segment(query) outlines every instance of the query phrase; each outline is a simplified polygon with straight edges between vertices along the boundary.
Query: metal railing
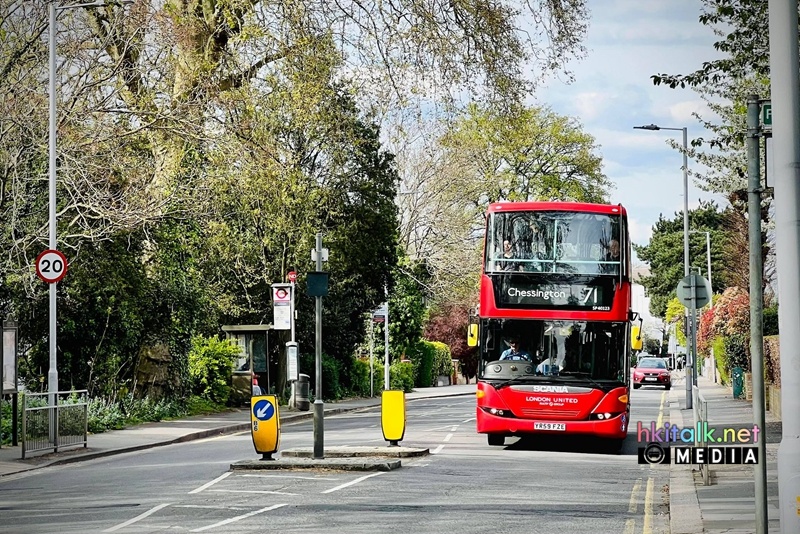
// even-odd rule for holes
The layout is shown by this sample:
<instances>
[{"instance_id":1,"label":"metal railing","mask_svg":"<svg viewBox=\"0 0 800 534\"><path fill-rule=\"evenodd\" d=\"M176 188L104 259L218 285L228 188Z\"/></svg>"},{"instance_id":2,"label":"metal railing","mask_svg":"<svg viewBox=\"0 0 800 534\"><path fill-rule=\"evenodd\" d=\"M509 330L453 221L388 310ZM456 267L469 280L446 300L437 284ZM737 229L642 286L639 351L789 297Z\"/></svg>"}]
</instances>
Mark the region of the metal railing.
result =
<instances>
[{"instance_id":1,"label":"metal railing","mask_svg":"<svg viewBox=\"0 0 800 534\"><path fill-rule=\"evenodd\" d=\"M696 385L692 388L694 400L693 409L695 425L695 447L705 447L709 445L705 440L705 433L702 431L708 423L708 403ZM707 486L710 485L710 468L709 464L699 464L699 470L702 476L703 484Z\"/></svg>"},{"instance_id":2,"label":"metal railing","mask_svg":"<svg viewBox=\"0 0 800 534\"><path fill-rule=\"evenodd\" d=\"M50 450L57 453L60 448L79 446L88 447L88 390L78 390L76 391L49 393L28 393L22 396L22 459L26 458L26 453Z\"/></svg>"}]
</instances>

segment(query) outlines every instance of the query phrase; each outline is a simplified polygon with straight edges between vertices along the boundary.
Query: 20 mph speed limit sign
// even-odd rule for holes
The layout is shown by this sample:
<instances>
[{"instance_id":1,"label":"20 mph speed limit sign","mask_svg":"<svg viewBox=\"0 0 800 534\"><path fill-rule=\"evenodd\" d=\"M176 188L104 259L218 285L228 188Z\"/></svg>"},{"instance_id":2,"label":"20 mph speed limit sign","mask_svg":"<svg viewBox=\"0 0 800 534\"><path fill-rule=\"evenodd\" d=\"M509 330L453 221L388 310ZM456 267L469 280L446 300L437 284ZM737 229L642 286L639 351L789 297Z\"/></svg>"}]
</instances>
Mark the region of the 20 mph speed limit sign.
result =
<instances>
[{"instance_id":1,"label":"20 mph speed limit sign","mask_svg":"<svg viewBox=\"0 0 800 534\"><path fill-rule=\"evenodd\" d=\"M36 272L38 277L46 283L57 283L64 277L67 271L67 260L64 254L56 250L47 250L39 254L36 260Z\"/></svg>"}]
</instances>

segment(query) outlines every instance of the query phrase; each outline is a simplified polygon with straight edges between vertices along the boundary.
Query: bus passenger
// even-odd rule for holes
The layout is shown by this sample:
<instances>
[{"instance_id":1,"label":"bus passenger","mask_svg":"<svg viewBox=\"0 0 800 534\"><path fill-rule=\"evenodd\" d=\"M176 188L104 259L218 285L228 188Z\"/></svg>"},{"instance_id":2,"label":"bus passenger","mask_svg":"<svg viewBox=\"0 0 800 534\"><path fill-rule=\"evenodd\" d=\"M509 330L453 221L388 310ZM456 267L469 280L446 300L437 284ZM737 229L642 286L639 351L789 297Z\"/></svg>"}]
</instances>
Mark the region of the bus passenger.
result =
<instances>
[{"instance_id":1,"label":"bus passenger","mask_svg":"<svg viewBox=\"0 0 800 534\"><path fill-rule=\"evenodd\" d=\"M605 255L601 260L603 262L617 262L615 263L602 263L600 266L601 272L614 274L618 273L620 258L620 245L618 239L611 239Z\"/></svg>"},{"instance_id":2,"label":"bus passenger","mask_svg":"<svg viewBox=\"0 0 800 534\"><path fill-rule=\"evenodd\" d=\"M513 337L506 340L510 348L505 350L501 355L500 360L520 360L531 361L531 357L529 353L523 349L520 350L518 338Z\"/></svg>"},{"instance_id":3,"label":"bus passenger","mask_svg":"<svg viewBox=\"0 0 800 534\"><path fill-rule=\"evenodd\" d=\"M516 271L521 270L521 266L519 262L514 260L518 259L518 253L514 249L514 247L510 240L503 240L503 252L496 262L498 271Z\"/></svg>"}]
</instances>

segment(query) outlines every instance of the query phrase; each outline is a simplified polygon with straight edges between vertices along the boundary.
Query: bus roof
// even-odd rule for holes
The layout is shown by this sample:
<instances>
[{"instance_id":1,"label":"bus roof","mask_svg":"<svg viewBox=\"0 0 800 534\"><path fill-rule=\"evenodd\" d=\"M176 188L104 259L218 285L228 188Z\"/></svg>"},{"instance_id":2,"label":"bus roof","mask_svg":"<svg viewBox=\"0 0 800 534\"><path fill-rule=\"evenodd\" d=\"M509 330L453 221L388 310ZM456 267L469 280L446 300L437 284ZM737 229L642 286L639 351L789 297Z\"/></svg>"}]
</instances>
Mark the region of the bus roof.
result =
<instances>
[{"instance_id":1,"label":"bus roof","mask_svg":"<svg viewBox=\"0 0 800 534\"><path fill-rule=\"evenodd\" d=\"M490 204L486 212L490 213L520 211L554 211L581 212L626 215L626 209L620 204L603 204L572 202L550 201L528 201L524 202L499 202Z\"/></svg>"}]
</instances>

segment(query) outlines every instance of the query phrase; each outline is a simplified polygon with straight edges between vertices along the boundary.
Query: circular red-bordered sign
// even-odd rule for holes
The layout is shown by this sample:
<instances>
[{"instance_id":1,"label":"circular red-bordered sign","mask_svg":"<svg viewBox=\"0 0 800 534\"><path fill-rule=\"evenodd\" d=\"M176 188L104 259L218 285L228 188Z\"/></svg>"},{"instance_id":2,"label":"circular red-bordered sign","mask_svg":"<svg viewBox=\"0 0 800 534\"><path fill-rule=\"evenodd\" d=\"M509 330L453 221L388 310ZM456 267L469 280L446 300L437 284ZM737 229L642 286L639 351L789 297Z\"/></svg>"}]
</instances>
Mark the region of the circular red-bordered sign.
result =
<instances>
[{"instance_id":1,"label":"circular red-bordered sign","mask_svg":"<svg viewBox=\"0 0 800 534\"><path fill-rule=\"evenodd\" d=\"M276 287L274 297L275 295L275 299L280 301L289 300L289 294L287 290L283 288L277 288Z\"/></svg>"},{"instance_id":2,"label":"circular red-bordered sign","mask_svg":"<svg viewBox=\"0 0 800 534\"><path fill-rule=\"evenodd\" d=\"M297 273L294 271L289 271L287 275L288 280L291 282L295 282L297 278Z\"/></svg>"},{"instance_id":3,"label":"circular red-bordered sign","mask_svg":"<svg viewBox=\"0 0 800 534\"><path fill-rule=\"evenodd\" d=\"M62 280L67 272L68 264L66 257L62 252L55 250L45 250L36 257L36 272L38 277L46 283L56 283Z\"/></svg>"}]
</instances>

